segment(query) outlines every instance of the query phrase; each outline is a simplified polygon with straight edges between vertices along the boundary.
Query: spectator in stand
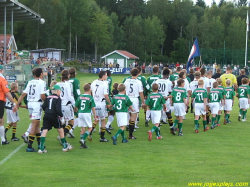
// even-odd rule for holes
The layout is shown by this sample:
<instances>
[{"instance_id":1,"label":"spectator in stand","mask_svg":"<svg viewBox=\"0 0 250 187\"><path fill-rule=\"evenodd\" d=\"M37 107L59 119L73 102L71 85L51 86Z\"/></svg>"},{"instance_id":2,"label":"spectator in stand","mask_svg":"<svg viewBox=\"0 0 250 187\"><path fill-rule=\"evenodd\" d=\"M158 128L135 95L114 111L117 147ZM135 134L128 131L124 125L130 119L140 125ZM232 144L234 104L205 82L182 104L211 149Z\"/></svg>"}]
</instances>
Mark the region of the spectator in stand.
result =
<instances>
[{"instance_id":1,"label":"spectator in stand","mask_svg":"<svg viewBox=\"0 0 250 187\"><path fill-rule=\"evenodd\" d=\"M188 76L186 77L189 77L192 82L194 79L194 74L195 72L193 68L191 68Z\"/></svg>"},{"instance_id":2,"label":"spectator in stand","mask_svg":"<svg viewBox=\"0 0 250 187\"><path fill-rule=\"evenodd\" d=\"M186 69L186 64L183 64L183 69ZM191 66L190 68L192 68Z\"/></svg>"},{"instance_id":3,"label":"spectator in stand","mask_svg":"<svg viewBox=\"0 0 250 187\"><path fill-rule=\"evenodd\" d=\"M179 67L180 65L178 61L175 66L175 67Z\"/></svg>"},{"instance_id":4,"label":"spectator in stand","mask_svg":"<svg viewBox=\"0 0 250 187\"><path fill-rule=\"evenodd\" d=\"M149 69L149 73L152 74L152 64L150 63L148 67Z\"/></svg>"},{"instance_id":5,"label":"spectator in stand","mask_svg":"<svg viewBox=\"0 0 250 187\"><path fill-rule=\"evenodd\" d=\"M137 61L136 63L135 61L135 67L138 67L139 66Z\"/></svg>"},{"instance_id":6,"label":"spectator in stand","mask_svg":"<svg viewBox=\"0 0 250 187\"><path fill-rule=\"evenodd\" d=\"M180 64L180 66L183 70L183 64Z\"/></svg>"},{"instance_id":7,"label":"spectator in stand","mask_svg":"<svg viewBox=\"0 0 250 187\"><path fill-rule=\"evenodd\" d=\"M234 65L233 73L236 75L237 75L237 67L238 66Z\"/></svg>"},{"instance_id":8,"label":"spectator in stand","mask_svg":"<svg viewBox=\"0 0 250 187\"><path fill-rule=\"evenodd\" d=\"M92 69L92 64L93 63L89 62L88 69L89 73L91 73Z\"/></svg>"},{"instance_id":9,"label":"spectator in stand","mask_svg":"<svg viewBox=\"0 0 250 187\"><path fill-rule=\"evenodd\" d=\"M163 64L164 63L160 62L159 66L161 74L162 74L163 68Z\"/></svg>"},{"instance_id":10,"label":"spectator in stand","mask_svg":"<svg viewBox=\"0 0 250 187\"><path fill-rule=\"evenodd\" d=\"M107 69L109 65L107 61L105 67L106 65L106 67Z\"/></svg>"},{"instance_id":11,"label":"spectator in stand","mask_svg":"<svg viewBox=\"0 0 250 187\"><path fill-rule=\"evenodd\" d=\"M221 74L221 69L219 67L216 71L216 73L211 77L215 79L220 78Z\"/></svg>"},{"instance_id":12,"label":"spectator in stand","mask_svg":"<svg viewBox=\"0 0 250 187\"><path fill-rule=\"evenodd\" d=\"M213 74L215 74L216 73L217 65L215 62L213 65Z\"/></svg>"},{"instance_id":13,"label":"spectator in stand","mask_svg":"<svg viewBox=\"0 0 250 187\"><path fill-rule=\"evenodd\" d=\"M240 75L240 68L238 64L237 67L237 75Z\"/></svg>"},{"instance_id":14,"label":"spectator in stand","mask_svg":"<svg viewBox=\"0 0 250 187\"><path fill-rule=\"evenodd\" d=\"M136 62L135 64L135 60L132 65L134 66L132 66L134 69Z\"/></svg>"},{"instance_id":15,"label":"spectator in stand","mask_svg":"<svg viewBox=\"0 0 250 187\"><path fill-rule=\"evenodd\" d=\"M146 67L144 62L141 68L142 68L142 73L145 74Z\"/></svg>"},{"instance_id":16,"label":"spectator in stand","mask_svg":"<svg viewBox=\"0 0 250 187\"><path fill-rule=\"evenodd\" d=\"M248 78L245 74L245 69L241 69L240 71L240 75L241 76L237 77L237 82L238 88L241 84L242 86L242 79L244 78Z\"/></svg>"},{"instance_id":17,"label":"spectator in stand","mask_svg":"<svg viewBox=\"0 0 250 187\"><path fill-rule=\"evenodd\" d=\"M226 72L226 68L227 68L225 64L223 67L223 72Z\"/></svg>"},{"instance_id":18,"label":"spectator in stand","mask_svg":"<svg viewBox=\"0 0 250 187\"><path fill-rule=\"evenodd\" d=\"M207 66L207 71L211 71L211 68L209 63Z\"/></svg>"},{"instance_id":19,"label":"spectator in stand","mask_svg":"<svg viewBox=\"0 0 250 187\"><path fill-rule=\"evenodd\" d=\"M110 61L109 66L110 69L111 67L112 69L113 65Z\"/></svg>"},{"instance_id":20,"label":"spectator in stand","mask_svg":"<svg viewBox=\"0 0 250 187\"><path fill-rule=\"evenodd\" d=\"M119 63L116 63L116 68L119 68L120 64L119 66Z\"/></svg>"}]
</instances>

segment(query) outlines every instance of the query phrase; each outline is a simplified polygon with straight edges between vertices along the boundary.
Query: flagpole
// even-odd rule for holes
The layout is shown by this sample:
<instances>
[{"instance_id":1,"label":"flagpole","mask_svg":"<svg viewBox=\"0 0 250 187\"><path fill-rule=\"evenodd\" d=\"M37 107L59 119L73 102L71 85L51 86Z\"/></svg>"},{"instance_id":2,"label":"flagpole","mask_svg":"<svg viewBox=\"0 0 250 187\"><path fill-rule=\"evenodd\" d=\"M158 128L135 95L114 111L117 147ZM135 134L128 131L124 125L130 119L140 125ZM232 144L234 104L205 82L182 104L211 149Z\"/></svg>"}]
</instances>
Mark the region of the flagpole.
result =
<instances>
[{"instance_id":1,"label":"flagpole","mask_svg":"<svg viewBox=\"0 0 250 187\"><path fill-rule=\"evenodd\" d=\"M246 43L245 56L245 67L247 63L247 53L248 39L249 23L248 13L248 9L247 10L247 17L246 22L247 26L246 31ZM248 8L248 4L247 7Z\"/></svg>"}]
</instances>

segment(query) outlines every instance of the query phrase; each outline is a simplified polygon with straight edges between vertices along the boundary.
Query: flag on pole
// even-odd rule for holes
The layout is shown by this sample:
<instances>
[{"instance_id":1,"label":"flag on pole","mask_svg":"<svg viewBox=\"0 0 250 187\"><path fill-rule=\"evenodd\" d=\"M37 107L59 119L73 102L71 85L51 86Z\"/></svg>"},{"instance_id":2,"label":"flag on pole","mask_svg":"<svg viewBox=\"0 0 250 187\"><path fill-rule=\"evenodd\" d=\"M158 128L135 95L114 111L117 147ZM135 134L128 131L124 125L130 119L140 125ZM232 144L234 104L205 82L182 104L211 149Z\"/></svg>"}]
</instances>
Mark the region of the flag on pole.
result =
<instances>
[{"instance_id":1,"label":"flag on pole","mask_svg":"<svg viewBox=\"0 0 250 187\"><path fill-rule=\"evenodd\" d=\"M249 31L249 21L248 10L247 12L246 25L247 26L246 30Z\"/></svg>"},{"instance_id":2,"label":"flag on pole","mask_svg":"<svg viewBox=\"0 0 250 187\"><path fill-rule=\"evenodd\" d=\"M199 56L200 56L200 52L198 42L197 36L195 40L195 41L190 52L190 53L187 64L186 68L189 73L189 68L192 66L193 58Z\"/></svg>"}]
</instances>

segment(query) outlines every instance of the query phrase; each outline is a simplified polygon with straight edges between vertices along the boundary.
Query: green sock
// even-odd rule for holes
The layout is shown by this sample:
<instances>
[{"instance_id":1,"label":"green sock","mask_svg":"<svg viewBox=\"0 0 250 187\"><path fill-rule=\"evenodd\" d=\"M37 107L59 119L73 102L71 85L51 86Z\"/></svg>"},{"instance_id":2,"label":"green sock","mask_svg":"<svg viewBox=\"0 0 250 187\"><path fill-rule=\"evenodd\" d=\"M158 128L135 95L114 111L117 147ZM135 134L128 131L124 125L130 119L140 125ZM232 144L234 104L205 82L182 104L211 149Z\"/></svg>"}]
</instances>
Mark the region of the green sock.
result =
<instances>
[{"instance_id":1,"label":"green sock","mask_svg":"<svg viewBox=\"0 0 250 187\"><path fill-rule=\"evenodd\" d=\"M217 124L220 124L220 121L221 115L217 115Z\"/></svg>"},{"instance_id":2,"label":"green sock","mask_svg":"<svg viewBox=\"0 0 250 187\"><path fill-rule=\"evenodd\" d=\"M243 115L242 114L242 109L240 109L239 112L239 116Z\"/></svg>"},{"instance_id":3,"label":"green sock","mask_svg":"<svg viewBox=\"0 0 250 187\"><path fill-rule=\"evenodd\" d=\"M225 117L227 124L229 121L229 114L226 114Z\"/></svg>"},{"instance_id":4,"label":"green sock","mask_svg":"<svg viewBox=\"0 0 250 187\"><path fill-rule=\"evenodd\" d=\"M82 139L85 140L86 140L87 136L88 137L90 133L89 131L86 131L85 134L84 134Z\"/></svg>"},{"instance_id":5,"label":"green sock","mask_svg":"<svg viewBox=\"0 0 250 187\"><path fill-rule=\"evenodd\" d=\"M40 149L43 150L44 150L44 145L46 137L41 137L40 142Z\"/></svg>"},{"instance_id":6,"label":"green sock","mask_svg":"<svg viewBox=\"0 0 250 187\"><path fill-rule=\"evenodd\" d=\"M61 141L64 149L65 148L67 147L66 143L66 139L64 138L61 139Z\"/></svg>"},{"instance_id":7,"label":"green sock","mask_svg":"<svg viewBox=\"0 0 250 187\"><path fill-rule=\"evenodd\" d=\"M203 126L205 130L207 126L207 121L205 120L203 120Z\"/></svg>"},{"instance_id":8,"label":"green sock","mask_svg":"<svg viewBox=\"0 0 250 187\"><path fill-rule=\"evenodd\" d=\"M245 119L246 117L246 111L243 111L243 115L242 119Z\"/></svg>"},{"instance_id":9,"label":"green sock","mask_svg":"<svg viewBox=\"0 0 250 187\"><path fill-rule=\"evenodd\" d=\"M156 136L160 136L160 127L155 127L157 128L155 132L156 132Z\"/></svg>"},{"instance_id":10,"label":"green sock","mask_svg":"<svg viewBox=\"0 0 250 187\"><path fill-rule=\"evenodd\" d=\"M173 125L173 127L176 127L177 123L178 125L178 120L176 118Z\"/></svg>"},{"instance_id":11,"label":"green sock","mask_svg":"<svg viewBox=\"0 0 250 187\"><path fill-rule=\"evenodd\" d=\"M195 128L195 130L198 130L199 126L198 125L198 120L194 120Z\"/></svg>"},{"instance_id":12,"label":"green sock","mask_svg":"<svg viewBox=\"0 0 250 187\"><path fill-rule=\"evenodd\" d=\"M212 124L210 125L215 126L215 123L216 117L212 117Z\"/></svg>"},{"instance_id":13,"label":"green sock","mask_svg":"<svg viewBox=\"0 0 250 187\"><path fill-rule=\"evenodd\" d=\"M182 129L183 123L179 123L179 133L183 132L182 131Z\"/></svg>"},{"instance_id":14,"label":"green sock","mask_svg":"<svg viewBox=\"0 0 250 187\"><path fill-rule=\"evenodd\" d=\"M115 135L115 139L116 138L124 131L121 129L119 129Z\"/></svg>"},{"instance_id":15,"label":"green sock","mask_svg":"<svg viewBox=\"0 0 250 187\"><path fill-rule=\"evenodd\" d=\"M153 126L151 130L151 132L157 131L158 129L158 127L157 126Z\"/></svg>"},{"instance_id":16,"label":"green sock","mask_svg":"<svg viewBox=\"0 0 250 187\"><path fill-rule=\"evenodd\" d=\"M122 139L125 140L126 139L125 136L124 129L121 133Z\"/></svg>"}]
</instances>

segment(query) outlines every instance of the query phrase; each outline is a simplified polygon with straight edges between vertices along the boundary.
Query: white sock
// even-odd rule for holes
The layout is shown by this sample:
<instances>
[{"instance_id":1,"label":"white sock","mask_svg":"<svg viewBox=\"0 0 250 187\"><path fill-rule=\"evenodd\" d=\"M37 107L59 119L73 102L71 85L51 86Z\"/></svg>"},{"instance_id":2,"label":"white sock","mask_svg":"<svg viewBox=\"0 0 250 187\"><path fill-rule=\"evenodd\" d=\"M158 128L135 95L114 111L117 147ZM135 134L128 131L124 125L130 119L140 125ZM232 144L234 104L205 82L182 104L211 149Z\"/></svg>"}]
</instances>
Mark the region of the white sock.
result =
<instances>
[{"instance_id":1,"label":"white sock","mask_svg":"<svg viewBox=\"0 0 250 187\"><path fill-rule=\"evenodd\" d=\"M4 126L0 126L0 134L1 140L2 142L6 141L5 138L4 134L5 135L4 129L5 131Z\"/></svg>"},{"instance_id":2,"label":"white sock","mask_svg":"<svg viewBox=\"0 0 250 187\"><path fill-rule=\"evenodd\" d=\"M127 125L129 125L130 115L131 114L127 113L127 117L128 115L127 120Z\"/></svg>"},{"instance_id":3,"label":"white sock","mask_svg":"<svg viewBox=\"0 0 250 187\"><path fill-rule=\"evenodd\" d=\"M150 110L147 110L146 113L146 120L149 120L150 114Z\"/></svg>"},{"instance_id":4,"label":"white sock","mask_svg":"<svg viewBox=\"0 0 250 187\"><path fill-rule=\"evenodd\" d=\"M73 131L78 125L78 119L77 117L74 121L74 126L72 127Z\"/></svg>"},{"instance_id":5,"label":"white sock","mask_svg":"<svg viewBox=\"0 0 250 187\"><path fill-rule=\"evenodd\" d=\"M26 136L30 136L29 135L31 128L32 123L31 123L28 128L26 132L25 133Z\"/></svg>"},{"instance_id":6,"label":"white sock","mask_svg":"<svg viewBox=\"0 0 250 187\"><path fill-rule=\"evenodd\" d=\"M114 116L112 115L111 114L108 118L108 121L106 125L106 128L110 128L109 127L113 121L114 120Z\"/></svg>"},{"instance_id":7,"label":"white sock","mask_svg":"<svg viewBox=\"0 0 250 187\"><path fill-rule=\"evenodd\" d=\"M102 124L101 120L99 120L99 134L101 131L101 124Z\"/></svg>"}]
</instances>

